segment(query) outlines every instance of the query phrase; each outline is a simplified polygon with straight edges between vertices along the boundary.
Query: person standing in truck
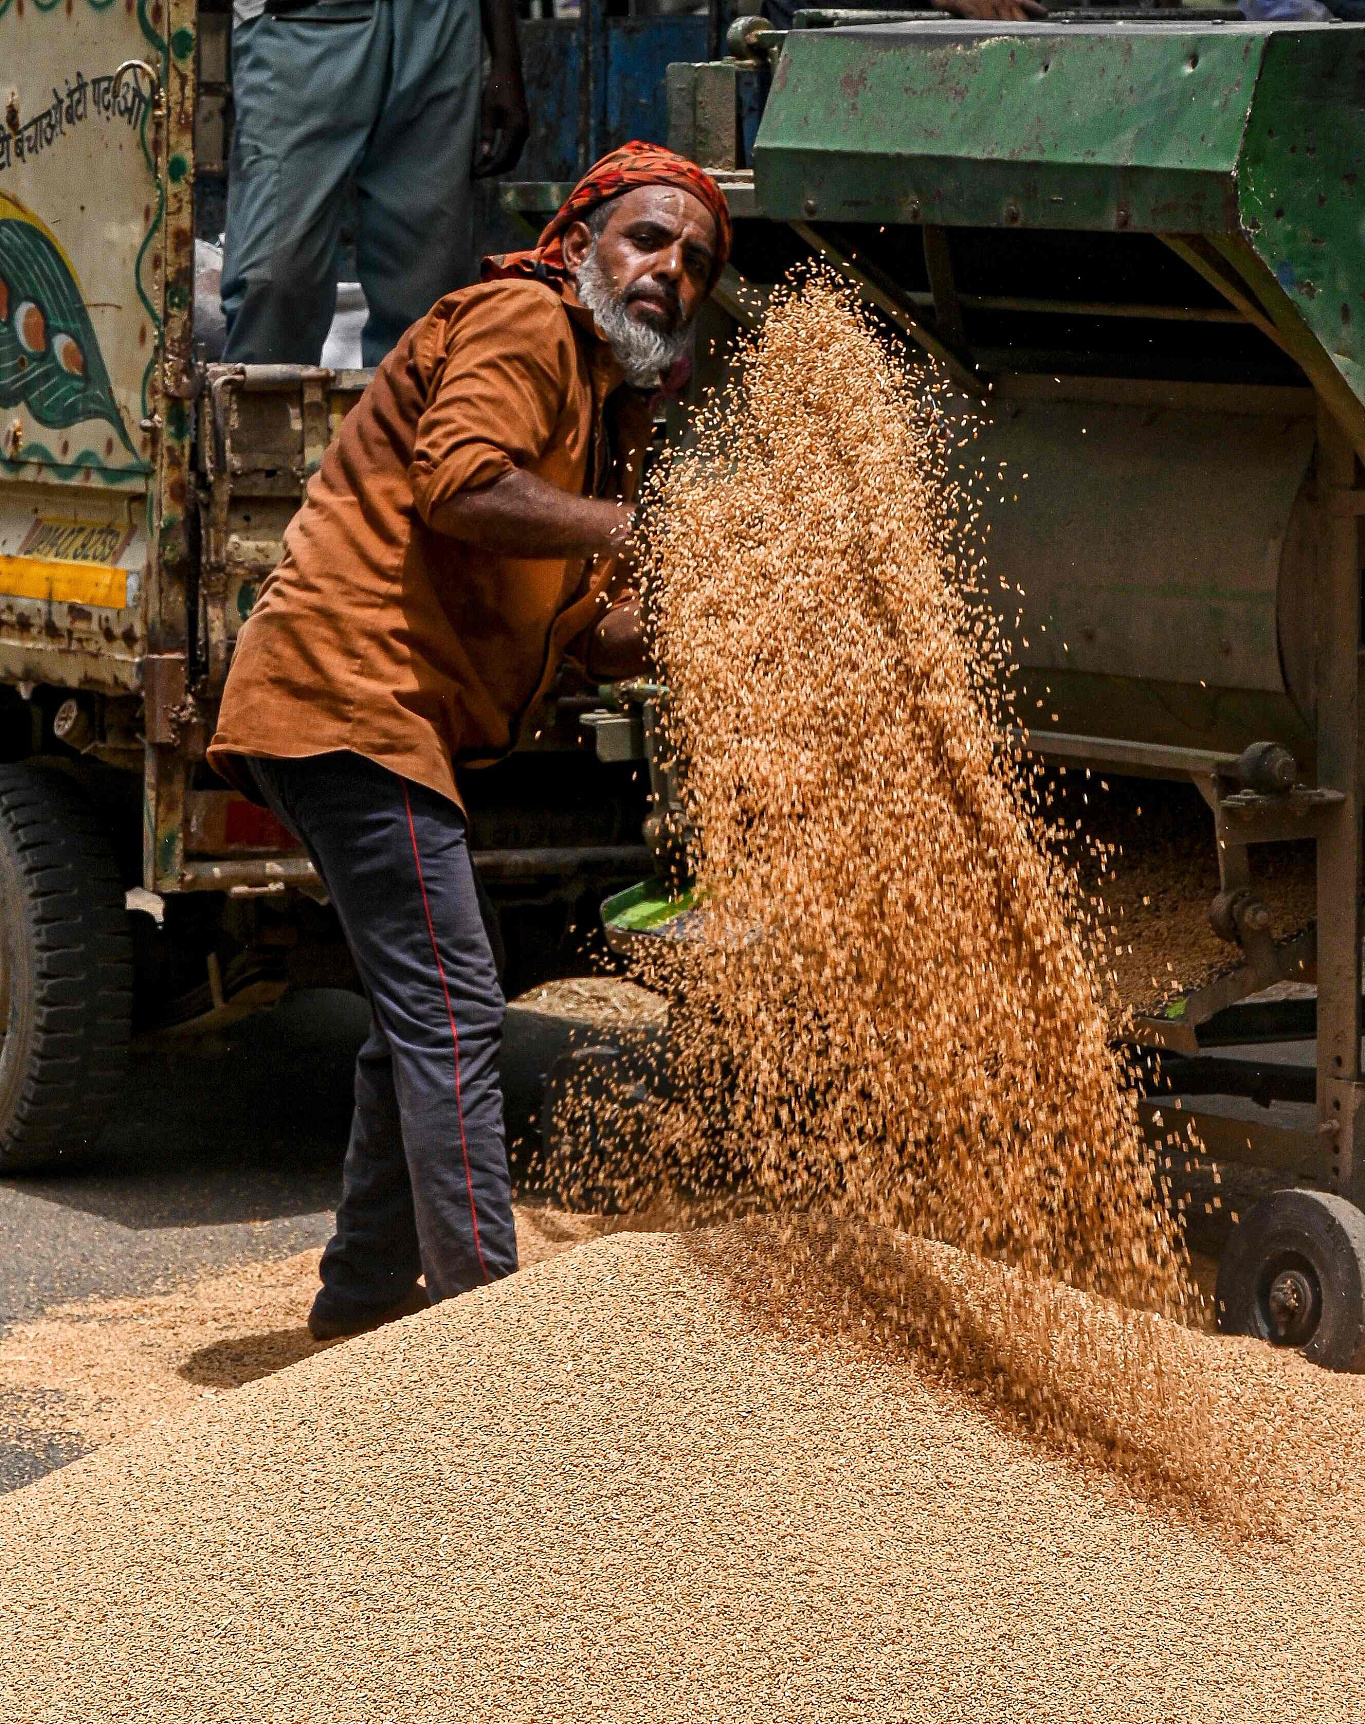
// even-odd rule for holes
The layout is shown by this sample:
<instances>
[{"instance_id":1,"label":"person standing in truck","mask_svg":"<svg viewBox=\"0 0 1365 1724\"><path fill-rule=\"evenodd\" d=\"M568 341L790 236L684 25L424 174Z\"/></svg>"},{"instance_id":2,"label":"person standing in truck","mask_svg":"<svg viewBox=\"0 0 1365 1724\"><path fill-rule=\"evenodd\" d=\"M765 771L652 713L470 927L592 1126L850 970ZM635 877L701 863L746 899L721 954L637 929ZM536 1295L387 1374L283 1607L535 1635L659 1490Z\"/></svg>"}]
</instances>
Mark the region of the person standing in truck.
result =
<instances>
[{"instance_id":1,"label":"person standing in truck","mask_svg":"<svg viewBox=\"0 0 1365 1724\"><path fill-rule=\"evenodd\" d=\"M504 1006L470 861L456 770L503 756L568 654L601 680L644 670L641 614L627 578L638 476L652 428L651 396L687 350L692 319L726 264L731 228L723 196L702 169L661 147L635 143L610 154L588 173L530 251L485 261L482 283L448 295L402 337L340 429L285 536L285 552L239 636L208 760L224 777L275 813L306 844L337 913L373 1010L370 1034L357 1059L354 1118L335 1236L326 1250L309 1326L319 1339L350 1334L511 1273L517 1263L498 1066Z\"/></svg>"},{"instance_id":2,"label":"person standing in truck","mask_svg":"<svg viewBox=\"0 0 1365 1724\"><path fill-rule=\"evenodd\" d=\"M438 298L474 278L472 180L513 167L529 133L514 0L234 0L232 70L235 115L221 293L226 329L225 360L247 363L318 363L333 314L343 204L353 183L357 201L356 268L369 310L361 341L363 363L374 366ZM481 93L482 27L490 68Z\"/></svg>"}]
</instances>

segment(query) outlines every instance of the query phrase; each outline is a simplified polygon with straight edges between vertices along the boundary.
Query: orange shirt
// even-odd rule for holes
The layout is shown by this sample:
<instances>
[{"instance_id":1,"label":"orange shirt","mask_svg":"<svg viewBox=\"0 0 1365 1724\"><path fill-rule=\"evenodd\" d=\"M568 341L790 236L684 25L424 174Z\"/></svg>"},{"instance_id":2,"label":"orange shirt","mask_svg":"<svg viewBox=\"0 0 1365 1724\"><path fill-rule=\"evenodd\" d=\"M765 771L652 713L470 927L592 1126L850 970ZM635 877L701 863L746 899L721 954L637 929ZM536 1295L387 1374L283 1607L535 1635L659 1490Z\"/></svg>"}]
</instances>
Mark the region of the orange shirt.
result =
<instances>
[{"instance_id":1,"label":"orange shirt","mask_svg":"<svg viewBox=\"0 0 1365 1724\"><path fill-rule=\"evenodd\" d=\"M500 280L452 292L406 333L341 426L286 533L284 559L267 579L238 639L208 760L233 781L232 756L296 757L351 750L458 802L453 765L488 763L513 746L521 719L542 698L565 654L606 609L614 568L608 560L511 558L484 552L430 528L432 510L460 490L484 486L517 467L577 494L634 496L651 424L646 395L624 386L614 356L569 288L531 280Z\"/></svg>"}]
</instances>

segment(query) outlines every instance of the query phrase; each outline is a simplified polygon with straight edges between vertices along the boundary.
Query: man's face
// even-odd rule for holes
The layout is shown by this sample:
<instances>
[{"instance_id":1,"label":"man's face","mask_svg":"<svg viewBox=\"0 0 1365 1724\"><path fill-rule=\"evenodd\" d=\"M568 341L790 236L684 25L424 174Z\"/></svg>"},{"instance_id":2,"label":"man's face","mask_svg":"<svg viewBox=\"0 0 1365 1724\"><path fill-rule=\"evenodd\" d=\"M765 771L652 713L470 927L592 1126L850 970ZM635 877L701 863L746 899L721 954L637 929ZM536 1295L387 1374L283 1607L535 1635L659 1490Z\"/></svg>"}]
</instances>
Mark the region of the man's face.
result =
<instances>
[{"instance_id":1,"label":"man's face","mask_svg":"<svg viewBox=\"0 0 1365 1724\"><path fill-rule=\"evenodd\" d=\"M609 206L608 219L596 243L596 262L614 298L630 320L668 336L689 325L710 284L717 237L713 216L699 199L678 187L657 185L637 187L620 195ZM593 234L585 222L577 222L568 229L562 242L566 263L575 273L593 248Z\"/></svg>"}]
</instances>

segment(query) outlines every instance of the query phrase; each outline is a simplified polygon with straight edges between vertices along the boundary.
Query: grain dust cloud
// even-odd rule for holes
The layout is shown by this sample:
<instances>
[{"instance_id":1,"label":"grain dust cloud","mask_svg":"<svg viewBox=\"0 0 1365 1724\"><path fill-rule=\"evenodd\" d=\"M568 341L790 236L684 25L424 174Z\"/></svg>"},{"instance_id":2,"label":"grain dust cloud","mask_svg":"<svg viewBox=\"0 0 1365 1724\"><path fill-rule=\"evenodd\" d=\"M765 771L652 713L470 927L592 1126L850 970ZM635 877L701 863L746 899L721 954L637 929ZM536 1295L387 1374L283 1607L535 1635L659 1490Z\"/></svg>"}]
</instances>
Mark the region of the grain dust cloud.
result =
<instances>
[{"instance_id":1,"label":"grain dust cloud","mask_svg":"<svg viewBox=\"0 0 1365 1724\"><path fill-rule=\"evenodd\" d=\"M705 413L693 444L658 477L646 585L668 697L669 747L683 767L697 905L680 940L655 942L641 978L670 998L666 1083L646 1125L606 1133L596 1166L577 1133L560 1183L580 1199L589 1187L625 1212L689 1205L693 1214L750 1213L757 1235L780 1225L784 1249L749 1274L730 1248L718 1265L786 1324L794 1313L915 1351L1036 1431L1210 1505L1232 1506L1226 1467L1243 1469L1181 1350L1195 1300L1179 1231L1138 1124L1136 1091L1116 1046L1105 940L1028 763L1007 742L1012 715L1006 651L987 605L972 494L950 481L964 436L939 387L895 357L841 287L817 273L778 293L733 382ZM966 1278L926 1241L971 1254Z\"/></svg>"}]
</instances>

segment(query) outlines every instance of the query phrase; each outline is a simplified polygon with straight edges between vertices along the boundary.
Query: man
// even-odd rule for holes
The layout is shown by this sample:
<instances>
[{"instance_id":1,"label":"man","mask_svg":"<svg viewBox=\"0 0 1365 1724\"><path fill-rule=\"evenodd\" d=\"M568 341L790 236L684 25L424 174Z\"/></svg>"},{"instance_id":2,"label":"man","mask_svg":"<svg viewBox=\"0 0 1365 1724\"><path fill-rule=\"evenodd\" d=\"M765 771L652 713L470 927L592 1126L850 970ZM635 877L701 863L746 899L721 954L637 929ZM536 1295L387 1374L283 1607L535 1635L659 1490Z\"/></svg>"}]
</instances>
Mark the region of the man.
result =
<instances>
[{"instance_id":1,"label":"man","mask_svg":"<svg viewBox=\"0 0 1365 1724\"><path fill-rule=\"evenodd\" d=\"M307 845L338 914L372 1007L371 1031L357 1062L354 1121L335 1236L325 1252L309 1328L321 1339L351 1333L507 1274L517 1266L497 1066L504 1008L471 870L455 769L504 755L567 652L581 650L590 674L611 678L641 669L639 611L620 570L634 527L632 500L651 423L650 392L686 350L692 317L725 266L731 231L723 198L708 175L665 149L630 143L592 168L531 251L485 262L483 283L446 296L402 338L342 427L285 536L285 554L240 635L209 760L222 774L271 808Z\"/></svg>"},{"instance_id":2,"label":"man","mask_svg":"<svg viewBox=\"0 0 1365 1724\"><path fill-rule=\"evenodd\" d=\"M473 278L471 180L513 167L528 134L514 0L235 0L232 57L235 116L221 293L226 329L225 359L242 362L318 363L333 313L344 192L354 183L358 211L357 270L370 312L362 336L362 362L373 366L439 297ZM491 61L480 116L480 10Z\"/></svg>"}]
</instances>

